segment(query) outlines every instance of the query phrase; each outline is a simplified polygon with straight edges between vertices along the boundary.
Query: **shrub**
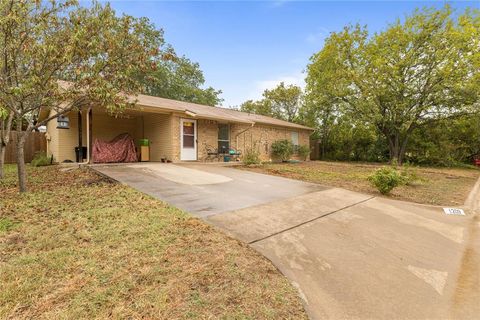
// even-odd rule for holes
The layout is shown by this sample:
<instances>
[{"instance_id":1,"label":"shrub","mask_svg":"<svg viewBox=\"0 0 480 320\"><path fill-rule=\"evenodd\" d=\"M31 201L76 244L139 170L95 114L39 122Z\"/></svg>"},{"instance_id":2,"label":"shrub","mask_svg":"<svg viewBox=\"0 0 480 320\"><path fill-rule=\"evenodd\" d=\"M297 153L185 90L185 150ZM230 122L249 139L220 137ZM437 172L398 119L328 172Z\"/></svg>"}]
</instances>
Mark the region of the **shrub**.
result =
<instances>
[{"instance_id":1,"label":"shrub","mask_svg":"<svg viewBox=\"0 0 480 320\"><path fill-rule=\"evenodd\" d=\"M257 148L251 147L253 148L248 148L245 152L242 159L244 164L247 165L253 165L260 164L260 153L255 149Z\"/></svg>"},{"instance_id":2,"label":"shrub","mask_svg":"<svg viewBox=\"0 0 480 320\"><path fill-rule=\"evenodd\" d=\"M420 179L417 172L415 168L407 162L402 167L401 175L403 179L404 184L409 185L413 185L420 180Z\"/></svg>"},{"instance_id":3,"label":"shrub","mask_svg":"<svg viewBox=\"0 0 480 320\"><path fill-rule=\"evenodd\" d=\"M51 165L51 158L44 152L37 152L31 162L31 165L35 167Z\"/></svg>"},{"instance_id":4,"label":"shrub","mask_svg":"<svg viewBox=\"0 0 480 320\"><path fill-rule=\"evenodd\" d=\"M289 160L293 153L293 145L291 141L284 139L286 140L279 140L274 142L271 147L272 149L272 154L276 157L280 158L283 162Z\"/></svg>"},{"instance_id":5,"label":"shrub","mask_svg":"<svg viewBox=\"0 0 480 320\"><path fill-rule=\"evenodd\" d=\"M376 170L373 174L368 177L368 179L372 184L372 185L376 187L381 194L388 194L396 187L406 183L406 179L396 169L392 167L384 167Z\"/></svg>"},{"instance_id":6,"label":"shrub","mask_svg":"<svg viewBox=\"0 0 480 320\"><path fill-rule=\"evenodd\" d=\"M299 155L303 160L307 160L308 157L310 153L310 149L309 146L304 145L300 145L302 146L299 146L297 151Z\"/></svg>"}]
</instances>

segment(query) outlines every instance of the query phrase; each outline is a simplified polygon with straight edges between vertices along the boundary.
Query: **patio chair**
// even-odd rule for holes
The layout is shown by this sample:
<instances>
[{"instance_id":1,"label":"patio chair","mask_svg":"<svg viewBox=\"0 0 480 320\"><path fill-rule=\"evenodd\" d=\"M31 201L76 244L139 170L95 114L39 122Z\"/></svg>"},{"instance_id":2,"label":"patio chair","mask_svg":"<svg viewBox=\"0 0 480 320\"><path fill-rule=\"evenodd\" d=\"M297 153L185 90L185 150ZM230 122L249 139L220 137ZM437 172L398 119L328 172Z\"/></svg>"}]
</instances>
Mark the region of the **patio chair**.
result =
<instances>
[{"instance_id":1,"label":"patio chair","mask_svg":"<svg viewBox=\"0 0 480 320\"><path fill-rule=\"evenodd\" d=\"M209 145L205 144L205 150L206 156L204 160L206 161L204 162L211 160L215 160L219 161L219 155L218 150Z\"/></svg>"}]
</instances>

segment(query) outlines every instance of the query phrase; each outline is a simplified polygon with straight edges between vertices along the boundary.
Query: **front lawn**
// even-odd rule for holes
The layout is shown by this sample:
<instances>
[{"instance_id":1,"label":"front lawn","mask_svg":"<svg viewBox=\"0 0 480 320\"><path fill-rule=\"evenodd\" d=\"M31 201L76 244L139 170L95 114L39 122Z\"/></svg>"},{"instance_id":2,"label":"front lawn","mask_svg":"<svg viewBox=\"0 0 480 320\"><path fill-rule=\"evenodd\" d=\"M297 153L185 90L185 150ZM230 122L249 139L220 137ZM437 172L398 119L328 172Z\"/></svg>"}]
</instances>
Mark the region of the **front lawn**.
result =
<instances>
[{"instance_id":1,"label":"front lawn","mask_svg":"<svg viewBox=\"0 0 480 320\"><path fill-rule=\"evenodd\" d=\"M463 205L469 193L480 174L480 170L471 168L443 168L413 167L409 169L418 176L418 180L411 185L402 186L395 189L391 192L390 197L396 199L435 205ZM309 161L293 164L284 163L266 164L254 167L243 167L244 169L322 184L380 196L379 192L368 182L367 177L383 165L348 162Z\"/></svg>"},{"instance_id":2,"label":"front lawn","mask_svg":"<svg viewBox=\"0 0 480 320\"><path fill-rule=\"evenodd\" d=\"M29 167L29 193L19 196L15 184L15 166L7 166L7 178L0 183L0 318L42 319L92 319L96 318L161 319L269 319L306 318L296 291L271 263L245 245L228 237L202 222L181 211L123 185L111 183L91 172L78 169L62 173L57 166L38 168Z\"/></svg>"}]
</instances>

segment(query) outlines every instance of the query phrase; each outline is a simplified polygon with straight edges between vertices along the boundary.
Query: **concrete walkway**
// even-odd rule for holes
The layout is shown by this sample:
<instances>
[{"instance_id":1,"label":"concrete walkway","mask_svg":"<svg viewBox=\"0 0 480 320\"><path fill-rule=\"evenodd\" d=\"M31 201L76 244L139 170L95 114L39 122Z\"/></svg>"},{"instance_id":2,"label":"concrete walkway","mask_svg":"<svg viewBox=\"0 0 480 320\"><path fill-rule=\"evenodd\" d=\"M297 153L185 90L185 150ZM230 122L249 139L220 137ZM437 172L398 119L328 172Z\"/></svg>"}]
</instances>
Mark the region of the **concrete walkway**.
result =
<instances>
[{"instance_id":1,"label":"concrete walkway","mask_svg":"<svg viewBox=\"0 0 480 320\"><path fill-rule=\"evenodd\" d=\"M204 218L209 223L238 239L249 244L268 258L286 275L299 290L311 319L477 319L480 312L480 254L480 222L477 215L457 216L444 214L441 208L373 197L337 188L327 188L298 181L216 166L200 165L185 165L140 164L136 165L100 167L96 169L118 180Z\"/></svg>"}]
</instances>

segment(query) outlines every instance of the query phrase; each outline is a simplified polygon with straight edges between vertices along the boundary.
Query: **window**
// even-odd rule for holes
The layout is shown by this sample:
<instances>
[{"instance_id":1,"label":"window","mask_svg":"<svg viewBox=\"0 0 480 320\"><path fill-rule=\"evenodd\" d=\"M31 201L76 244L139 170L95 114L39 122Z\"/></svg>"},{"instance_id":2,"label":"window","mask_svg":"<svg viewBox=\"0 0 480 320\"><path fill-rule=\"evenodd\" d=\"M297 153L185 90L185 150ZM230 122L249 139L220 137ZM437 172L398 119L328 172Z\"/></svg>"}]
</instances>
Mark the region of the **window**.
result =
<instances>
[{"instance_id":1,"label":"window","mask_svg":"<svg viewBox=\"0 0 480 320\"><path fill-rule=\"evenodd\" d=\"M291 141L294 146L298 146L299 144L299 137L298 132L293 132L292 130L291 135Z\"/></svg>"},{"instance_id":2,"label":"window","mask_svg":"<svg viewBox=\"0 0 480 320\"><path fill-rule=\"evenodd\" d=\"M190 122L186 121L184 122L183 123L183 148L195 148L195 127L193 122Z\"/></svg>"},{"instance_id":3,"label":"window","mask_svg":"<svg viewBox=\"0 0 480 320\"><path fill-rule=\"evenodd\" d=\"M218 152L221 153L228 153L230 149L229 142L229 130L230 128L228 124L219 124L218 127Z\"/></svg>"},{"instance_id":4,"label":"window","mask_svg":"<svg viewBox=\"0 0 480 320\"><path fill-rule=\"evenodd\" d=\"M65 129L69 129L69 118L67 116L61 115L57 117L57 128Z\"/></svg>"}]
</instances>

